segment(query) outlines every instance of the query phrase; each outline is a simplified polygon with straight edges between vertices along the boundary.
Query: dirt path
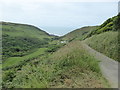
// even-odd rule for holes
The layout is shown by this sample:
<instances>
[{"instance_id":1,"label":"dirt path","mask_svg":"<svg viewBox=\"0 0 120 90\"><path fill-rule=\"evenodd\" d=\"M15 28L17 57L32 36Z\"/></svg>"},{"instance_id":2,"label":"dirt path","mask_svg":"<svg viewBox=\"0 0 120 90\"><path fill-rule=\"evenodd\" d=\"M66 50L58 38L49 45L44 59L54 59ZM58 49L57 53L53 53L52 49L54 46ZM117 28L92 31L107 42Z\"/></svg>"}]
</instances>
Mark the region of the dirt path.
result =
<instances>
[{"instance_id":1,"label":"dirt path","mask_svg":"<svg viewBox=\"0 0 120 90\"><path fill-rule=\"evenodd\" d=\"M117 62L114 60L102 54L91 48L83 42L82 43L83 45L87 51L97 59L100 61L100 64L99 64L103 75L109 82L110 83L112 88L118 88L118 62Z\"/></svg>"}]
</instances>

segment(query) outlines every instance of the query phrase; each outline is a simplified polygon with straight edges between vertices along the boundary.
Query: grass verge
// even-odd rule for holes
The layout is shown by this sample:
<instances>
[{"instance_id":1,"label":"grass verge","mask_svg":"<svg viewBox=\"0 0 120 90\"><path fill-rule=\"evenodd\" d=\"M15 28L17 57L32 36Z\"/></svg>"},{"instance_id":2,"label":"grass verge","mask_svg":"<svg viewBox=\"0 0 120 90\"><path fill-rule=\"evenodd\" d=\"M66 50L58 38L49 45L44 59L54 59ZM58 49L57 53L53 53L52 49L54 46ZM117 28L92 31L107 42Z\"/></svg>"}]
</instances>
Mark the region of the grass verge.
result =
<instances>
[{"instance_id":1,"label":"grass verge","mask_svg":"<svg viewBox=\"0 0 120 90\"><path fill-rule=\"evenodd\" d=\"M119 61L118 56L118 32L108 31L110 32L106 32L98 35L95 35L85 40L86 44L87 44L94 49L100 52L113 59L117 61Z\"/></svg>"}]
</instances>

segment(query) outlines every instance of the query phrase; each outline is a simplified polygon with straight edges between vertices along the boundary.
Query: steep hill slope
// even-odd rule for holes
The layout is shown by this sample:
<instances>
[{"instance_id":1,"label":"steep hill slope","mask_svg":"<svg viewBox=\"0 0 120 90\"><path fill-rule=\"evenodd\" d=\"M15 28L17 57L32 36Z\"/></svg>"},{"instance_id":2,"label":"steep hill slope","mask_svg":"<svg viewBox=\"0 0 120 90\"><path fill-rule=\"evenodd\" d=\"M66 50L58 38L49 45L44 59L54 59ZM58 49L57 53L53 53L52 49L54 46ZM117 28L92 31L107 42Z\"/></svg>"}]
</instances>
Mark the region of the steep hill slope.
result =
<instances>
[{"instance_id":1,"label":"steep hill slope","mask_svg":"<svg viewBox=\"0 0 120 90\"><path fill-rule=\"evenodd\" d=\"M84 39L85 39L92 36L93 35L99 34L109 31L118 31L118 29L120 21L118 19L119 15L115 16L111 18L110 18L107 20L102 24L98 27L96 27L98 28L88 33ZM116 30L116 28L117 28L117 29Z\"/></svg>"},{"instance_id":2,"label":"steep hill slope","mask_svg":"<svg viewBox=\"0 0 120 90\"><path fill-rule=\"evenodd\" d=\"M49 41L53 38L55 37L53 36L51 36L47 33L36 27L31 25L21 24L13 23L5 22L1 22L0 24L2 24L2 38L3 42L2 40L3 48L3 59L6 58L11 57L22 56L26 55L31 52L32 52L36 49L41 47L45 47L46 43L47 45Z\"/></svg>"},{"instance_id":3,"label":"steep hill slope","mask_svg":"<svg viewBox=\"0 0 120 90\"><path fill-rule=\"evenodd\" d=\"M104 22L104 23L99 26L91 26L83 27L79 29L74 30L71 32L61 37L59 37L63 40L67 40L72 41L70 40L78 39L82 40L90 37L93 35L95 35L103 33L109 31L118 31L118 28L120 25L119 26L120 21L118 19L119 15L117 16L113 16L115 17L110 18Z\"/></svg>"},{"instance_id":4,"label":"steep hill slope","mask_svg":"<svg viewBox=\"0 0 120 90\"><path fill-rule=\"evenodd\" d=\"M118 55L118 32L114 32L110 31L108 32L107 32L97 35L95 35L85 40L86 44L87 44L94 49L100 52L105 54L106 55L111 58L113 58L113 59L118 61L119 60Z\"/></svg>"},{"instance_id":5,"label":"steep hill slope","mask_svg":"<svg viewBox=\"0 0 120 90\"><path fill-rule=\"evenodd\" d=\"M119 49L119 43L118 43L120 38L119 37L118 33L120 29L120 13L119 15L109 19L103 23L100 27L97 27L99 28L89 33L86 38L85 42L94 49L95 49L100 52L103 53L109 57L114 59L118 61L119 61L119 55L118 55L120 50Z\"/></svg>"},{"instance_id":6,"label":"steep hill slope","mask_svg":"<svg viewBox=\"0 0 120 90\"><path fill-rule=\"evenodd\" d=\"M88 27L83 27L79 29L77 29L61 37L62 40L66 40L71 41L75 39L81 39L89 32L96 29L98 26L86 26Z\"/></svg>"}]
</instances>

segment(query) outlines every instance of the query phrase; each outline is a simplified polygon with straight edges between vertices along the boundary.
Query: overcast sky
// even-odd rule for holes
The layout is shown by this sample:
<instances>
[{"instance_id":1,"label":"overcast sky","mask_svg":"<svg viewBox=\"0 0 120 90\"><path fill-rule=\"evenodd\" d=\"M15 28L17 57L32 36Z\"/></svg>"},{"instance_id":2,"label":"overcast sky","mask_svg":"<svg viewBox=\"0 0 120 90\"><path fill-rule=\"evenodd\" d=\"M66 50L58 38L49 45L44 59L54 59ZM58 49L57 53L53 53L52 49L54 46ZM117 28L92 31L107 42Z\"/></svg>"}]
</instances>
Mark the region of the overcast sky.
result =
<instances>
[{"instance_id":1,"label":"overcast sky","mask_svg":"<svg viewBox=\"0 0 120 90\"><path fill-rule=\"evenodd\" d=\"M63 35L75 29L85 26L89 26L98 25L102 24L105 20L118 14L118 1L120 0L65 0L67 1L63 0L27 0L0 0L0 9L1 13L0 16L0 20L3 21L28 24L34 25L49 33L57 35Z\"/></svg>"}]
</instances>

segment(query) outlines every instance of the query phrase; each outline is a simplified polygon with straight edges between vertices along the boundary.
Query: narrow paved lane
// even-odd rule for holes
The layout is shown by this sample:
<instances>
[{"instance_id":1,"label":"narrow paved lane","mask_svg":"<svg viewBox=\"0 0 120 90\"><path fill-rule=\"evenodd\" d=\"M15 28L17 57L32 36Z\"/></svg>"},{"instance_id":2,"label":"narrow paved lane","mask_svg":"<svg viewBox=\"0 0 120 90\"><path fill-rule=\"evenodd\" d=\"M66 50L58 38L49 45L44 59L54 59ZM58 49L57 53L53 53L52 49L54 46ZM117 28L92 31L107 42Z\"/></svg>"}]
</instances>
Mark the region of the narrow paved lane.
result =
<instances>
[{"instance_id":1,"label":"narrow paved lane","mask_svg":"<svg viewBox=\"0 0 120 90\"><path fill-rule=\"evenodd\" d=\"M98 60L100 61L100 64L99 64L103 75L109 82L110 83L112 88L118 88L118 62L106 56L101 53L98 52L87 45L83 42L82 43L82 44L86 50Z\"/></svg>"}]
</instances>

